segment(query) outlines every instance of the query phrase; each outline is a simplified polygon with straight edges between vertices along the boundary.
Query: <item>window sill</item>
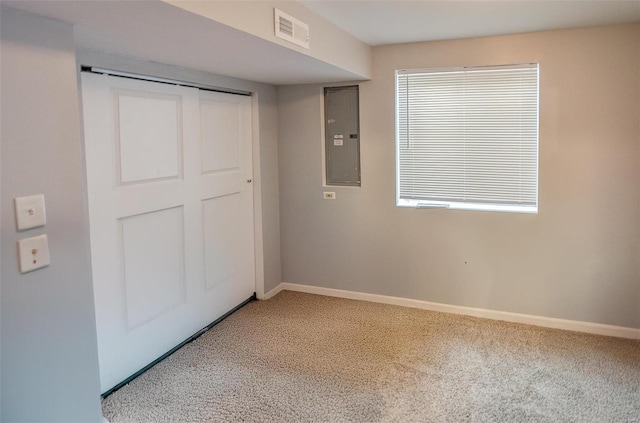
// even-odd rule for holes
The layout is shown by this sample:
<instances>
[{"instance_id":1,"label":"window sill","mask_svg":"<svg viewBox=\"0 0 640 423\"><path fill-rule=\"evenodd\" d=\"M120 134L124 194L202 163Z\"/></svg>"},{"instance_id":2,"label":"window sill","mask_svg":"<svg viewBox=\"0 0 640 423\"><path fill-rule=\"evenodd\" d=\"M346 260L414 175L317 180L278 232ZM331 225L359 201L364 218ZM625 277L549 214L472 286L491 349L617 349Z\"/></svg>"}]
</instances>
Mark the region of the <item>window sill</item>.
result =
<instances>
[{"instance_id":1,"label":"window sill","mask_svg":"<svg viewBox=\"0 0 640 423\"><path fill-rule=\"evenodd\" d=\"M490 204L470 203L440 202L438 201L424 201L416 200L398 199L395 206L402 207L409 207L419 209L442 209L465 210L482 211L505 212L514 213L537 214L539 209L535 206L525 206L503 205Z\"/></svg>"}]
</instances>

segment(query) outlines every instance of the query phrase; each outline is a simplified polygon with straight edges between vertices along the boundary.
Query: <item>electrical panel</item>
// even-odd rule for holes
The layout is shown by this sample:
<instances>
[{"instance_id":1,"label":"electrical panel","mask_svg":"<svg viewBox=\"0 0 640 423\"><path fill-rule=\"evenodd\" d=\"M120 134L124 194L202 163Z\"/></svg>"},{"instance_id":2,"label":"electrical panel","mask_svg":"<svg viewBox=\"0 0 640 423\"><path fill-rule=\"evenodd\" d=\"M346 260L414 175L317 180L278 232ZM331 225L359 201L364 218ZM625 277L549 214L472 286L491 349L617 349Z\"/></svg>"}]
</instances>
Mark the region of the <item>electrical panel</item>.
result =
<instances>
[{"instance_id":1,"label":"electrical panel","mask_svg":"<svg viewBox=\"0 0 640 423\"><path fill-rule=\"evenodd\" d=\"M328 87L324 89L325 139L325 157L326 185L351 186L361 186L360 169L360 146L359 123L359 91L358 86L344 86L342 87Z\"/></svg>"}]
</instances>

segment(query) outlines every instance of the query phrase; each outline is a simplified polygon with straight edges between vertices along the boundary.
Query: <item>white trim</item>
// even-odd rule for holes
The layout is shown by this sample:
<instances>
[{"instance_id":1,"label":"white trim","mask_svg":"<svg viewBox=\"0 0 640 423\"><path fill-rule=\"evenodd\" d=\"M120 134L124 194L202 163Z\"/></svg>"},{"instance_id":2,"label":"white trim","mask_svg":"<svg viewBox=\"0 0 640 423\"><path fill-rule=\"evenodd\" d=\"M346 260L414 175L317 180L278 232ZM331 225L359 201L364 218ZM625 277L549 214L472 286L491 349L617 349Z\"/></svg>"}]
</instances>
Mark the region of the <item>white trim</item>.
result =
<instances>
[{"instance_id":1,"label":"white trim","mask_svg":"<svg viewBox=\"0 0 640 423\"><path fill-rule=\"evenodd\" d=\"M290 285L292 284L287 284L281 283L266 293L264 294L262 298L258 297L258 299L263 300L267 300L273 297L283 290L285 289L285 285ZM296 289L291 289L294 290Z\"/></svg>"},{"instance_id":2,"label":"white trim","mask_svg":"<svg viewBox=\"0 0 640 423\"><path fill-rule=\"evenodd\" d=\"M507 205L493 204L489 204L466 202L442 201L427 201L412 199L402 199L398 198L396 205L399 207L409 207L419 209L444 208L444 209L461 210L487 211L498 212L509 212L516 213L537 214L538 212L538 206L532 206Z\"/></svg>"},{"instance_id":3,"label":"white trim","mask_svg":"<svg viewBox=\"0 0 640 423\"><path fill-rule=\"evenodd\" d=\"M264 295L264 258L262 206L261 168L260 153L259 102L259 94L255 92L251 95L252 105L252 162L253 166L252 171L253 204L254 222L254 255L255 277L255 291L257 299L261 299Z\"/></svg>"},{"instance_id":4,"label":"white trim","mask_svg":"<svg viewBox=\"0 0 640 423\"><path fill-rule=\"evenodd\" d=\"M640 329L602 324L538 316L493 310L444 304L412 299L328 288L288 283L284 282L269 292L269 298L281 291L285 290L364 301L394 305L433 311L484 318L556 329L560 329L599 335L633 339L640 339Z\"/></svg>"}]
</instances>

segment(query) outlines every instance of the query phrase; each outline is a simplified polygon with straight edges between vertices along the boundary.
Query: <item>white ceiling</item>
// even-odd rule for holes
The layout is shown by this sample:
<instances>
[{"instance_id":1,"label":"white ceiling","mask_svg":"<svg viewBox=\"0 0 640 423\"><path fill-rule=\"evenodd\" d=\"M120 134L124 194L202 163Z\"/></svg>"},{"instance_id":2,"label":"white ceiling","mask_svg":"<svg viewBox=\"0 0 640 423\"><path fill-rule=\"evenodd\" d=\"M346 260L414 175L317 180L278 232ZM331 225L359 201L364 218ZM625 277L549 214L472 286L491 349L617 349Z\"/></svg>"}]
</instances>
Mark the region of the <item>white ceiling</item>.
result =
<instances>
[{"instance_id":1,"label":"white ceiling","mask_svg":"<svg viewBox=\"0 0 640 423\"><path fill-rule=\"evenodd\" d=\"M462 1L452 0L416 0L412 1L400 0L387 1L369 0L300 0L302 4L371 46L390 44L475 37L583 27L618 23L640 21L640 0L632 1L599 0L595 1L574 0L570 1L516 0L493 1L489 0Z\"/></svg>"},{"instance_id":2,"label":"white ceiling","mask_svg":"<svg viewBox=\"0 0 640 423\"><path fill-rule=\"evenodd\" d=\"M361 76L318 59L159 1L46 1L0 0L1 4L74 24L77 47L117 54L275 85L358 80ZM301 3L366 43L371 45L472 37L597 25L640 20L640 1L581 1L531 1L509 0L444 1L302 0Z\"/></svg>"}]
</instances>

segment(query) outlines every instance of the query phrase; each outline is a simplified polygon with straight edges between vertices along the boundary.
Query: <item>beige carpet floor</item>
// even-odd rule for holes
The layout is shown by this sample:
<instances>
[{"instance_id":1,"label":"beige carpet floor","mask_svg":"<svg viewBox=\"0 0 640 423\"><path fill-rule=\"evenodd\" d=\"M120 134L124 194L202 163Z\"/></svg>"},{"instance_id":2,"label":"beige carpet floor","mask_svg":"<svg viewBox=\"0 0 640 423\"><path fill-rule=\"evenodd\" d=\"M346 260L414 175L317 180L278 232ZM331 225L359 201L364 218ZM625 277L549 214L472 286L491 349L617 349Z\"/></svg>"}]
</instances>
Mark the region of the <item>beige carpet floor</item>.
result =
<instances>
[{"instance_id":1,"label":"beige carpet floor","mask_svg":"<svg viewBox=\"0 0 640 423\"><path fill-rule=\"evenodd\" d=\"M479 422L640 422L640 342L535 327L378 304L289 292L282 292L270 300L251 303L126 386L103 400L103 413L112 422Z\"/></svg>"}]
</instances>

